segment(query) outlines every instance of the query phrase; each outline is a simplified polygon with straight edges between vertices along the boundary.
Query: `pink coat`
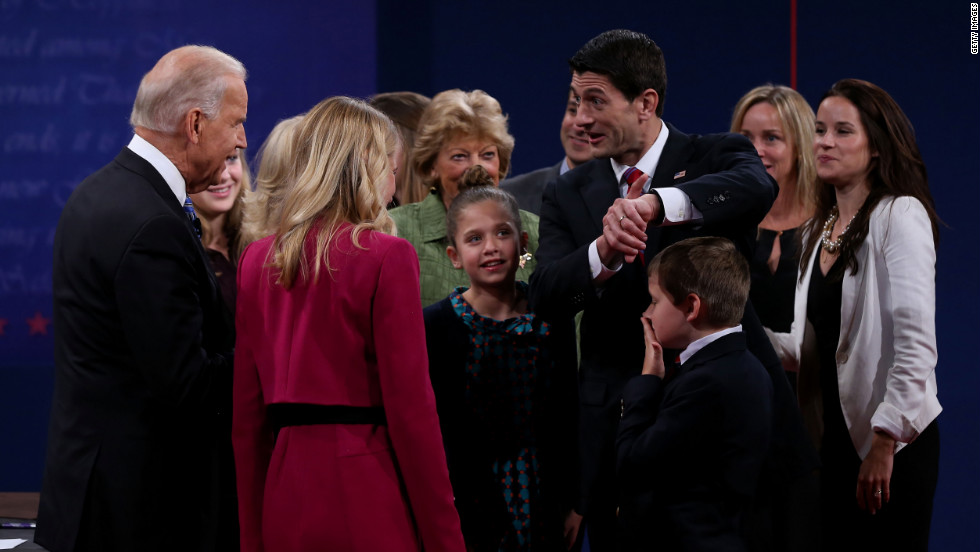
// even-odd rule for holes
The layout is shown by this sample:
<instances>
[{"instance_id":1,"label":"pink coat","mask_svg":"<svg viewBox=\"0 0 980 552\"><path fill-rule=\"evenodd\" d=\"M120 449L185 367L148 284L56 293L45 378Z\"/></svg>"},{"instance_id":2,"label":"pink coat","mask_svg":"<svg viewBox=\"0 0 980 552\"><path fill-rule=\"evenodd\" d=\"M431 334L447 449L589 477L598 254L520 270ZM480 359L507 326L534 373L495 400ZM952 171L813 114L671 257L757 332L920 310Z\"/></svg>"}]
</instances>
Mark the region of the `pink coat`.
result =
<instances>
[{"instance_id":1,"label":"pink coat","mask_svg":"<svg viewBox=\"0 0 980 552\"><path fill-rule=\"evenodd\" d=\"M464 545L452 493L430 381L419 293L419 268L415 251L406 240L365 230L358 240L365 249L353 247L348 224L334 238L329 254L333 272L323 269L315 285L298 279L291 290L274 284L275 274L267 267L271 236L248 247L240 260L236 319L237 335L234 381L233 435L243 551L306 551L310 550L383 551L464 551ZM388 425L312 425L283 428L275 444L265 414L267 404L282 402L384 407ZM312 252L313 234L307 237L307 250Z\"/></svg>"}]
</instances>

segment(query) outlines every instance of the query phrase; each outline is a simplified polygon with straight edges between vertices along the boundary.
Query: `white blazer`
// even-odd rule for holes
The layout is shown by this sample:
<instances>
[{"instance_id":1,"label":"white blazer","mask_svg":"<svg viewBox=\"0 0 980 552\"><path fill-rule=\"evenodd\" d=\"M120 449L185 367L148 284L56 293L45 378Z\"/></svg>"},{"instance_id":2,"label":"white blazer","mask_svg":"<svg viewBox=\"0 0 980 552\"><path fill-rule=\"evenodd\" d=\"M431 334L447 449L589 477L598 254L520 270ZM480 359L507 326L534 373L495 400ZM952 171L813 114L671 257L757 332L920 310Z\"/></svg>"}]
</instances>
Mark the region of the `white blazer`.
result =
<instances>
[{"instance_id":1,"label":"white blazer","mask_svg":"<svg viewBox=\"0 0 980 552\"><path fill-rule=\"evenodd\" d=\"M930 219L923 205L911 196L882 199L870 215L868 235L856 253L858 272L845 271L842 286L840 339L836 354L837 374L842 411L853 443L862 460L870 450L873 431L882 430L898 440L896 452L916 438L938 415L942 409L938 401L935 373L937 354L935 331L935 250ZM818 244L796 289L794 319L790 334L767 331L779 356L790 366L799 365L806 321L808 291L813 267L820 249Z\"/></svg>"}]
</instances>

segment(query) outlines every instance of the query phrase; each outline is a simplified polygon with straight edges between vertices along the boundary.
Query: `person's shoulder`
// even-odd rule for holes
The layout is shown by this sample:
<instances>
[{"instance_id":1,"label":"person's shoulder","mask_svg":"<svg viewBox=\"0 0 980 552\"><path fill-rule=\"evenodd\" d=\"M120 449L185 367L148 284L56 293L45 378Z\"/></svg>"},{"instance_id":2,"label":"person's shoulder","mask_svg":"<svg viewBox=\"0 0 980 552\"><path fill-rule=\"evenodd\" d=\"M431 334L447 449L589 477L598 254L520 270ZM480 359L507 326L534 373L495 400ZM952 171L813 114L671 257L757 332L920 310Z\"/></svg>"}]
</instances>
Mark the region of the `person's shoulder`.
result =
<instances>
[{"instance_id":1,"label":"person's shoulder","mask_svg":"<svg viewBox=\"0 0 980 552\"><path fill-rule=\"evenodd\" d=\"M427 328L431 328L437 325L446 323L454 314L450 297L448 296L441 300L423 308L423 316L424 322Z\"/></svg>"},{"instance_id":2,"label":"person's shoulder","mask_svg":"<svg viewBox=\"0 0 980 552\"><path fill-rule=\"evenodd\" d=\"M260 263L264 264L267 257L274 244L275 235L270 235L255 241L247 245L243 251L239 259L239 265L244 266L251 264Z\"/></svg>"},{"instance_id":3,"label":"person's shoulder","mask_svg":"<svg viewBox=\"0 0 980 552\"><path fill-rule=\"evenodd\" d=\"M529 183L538 183L543 186L550 178L558 178L561 162L560 164L540 168L526 173L510 177L500 182L500 188L510 191L512 188L526 185Z\"/></svg>"},{"instance_id":4,"label":"person's shoulder","mask_svg":"<svg viewBox=\"0 0 980 552\"><path fill-rule=\"evenodd\" d=\"M539 216L531 212L519 208L519 214L525 231L530 231L528 225L533 225L532 228L536 228L538 226L540 218Z\"/></svg>"},{"instance_id":5,"label":"person's shoulder","mask_svg":"<svg viewBox=\"0 0 980 552\"><path fill-rule=\"evenodd\" d=\"M925 216L927 212L921 201L916 198L911 196L904 195L902 196L889 196L881 199L875 207L870 216L873 220L877 218L898 218L921 214Z\"/></svg>"}]
</instances>

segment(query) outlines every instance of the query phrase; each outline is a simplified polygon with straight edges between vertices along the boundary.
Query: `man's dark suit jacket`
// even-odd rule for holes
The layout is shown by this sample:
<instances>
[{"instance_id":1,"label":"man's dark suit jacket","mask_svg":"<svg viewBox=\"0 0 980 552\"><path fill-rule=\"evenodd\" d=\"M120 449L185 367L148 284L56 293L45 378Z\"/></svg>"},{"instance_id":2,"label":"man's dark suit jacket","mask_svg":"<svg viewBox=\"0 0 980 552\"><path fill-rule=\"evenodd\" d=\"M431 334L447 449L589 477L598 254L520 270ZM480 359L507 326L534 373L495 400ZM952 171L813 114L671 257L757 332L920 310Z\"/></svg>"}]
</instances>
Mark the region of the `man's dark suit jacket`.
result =
<instances>
[{"instance_id":1,"label":"man's dark suit jacket","mask_svg":"<svg viewBox=\"0 0 980 552\"><path fill-rule=\"evenodd\" d=\"M237 517L234 504L220 503L229 496L230 442L231 354L234 341L233 329L202 248L174 193L153 166L127 148L110 163L78 185L66 204L55 235L53 277L56 378L36 541L53 552L80 550L220 550L238 535L217 534L219 525Z\"/></svg>"},{"instance_id":2,"label":"man's dark suit jacket","mask_svg":"<svg viewBox=\"0 0 980 552\"><path fill-rule=\"evenodd\" d=\"M608 519L614 516L615 505L604 490L614 488L614 443L620 412L620 398L625 381L640 371L644 354L643 335L639 318L650 302L645 267L638 261L624 266L599 289L593 285L588 260L588 245L602 234L602 217L621 192L608 159L597 159L571 170L545 188L540 219L539 264L531 278L530 298L532 310L546 317L571 316L584 309L581 325L580 412L584 497L588 497L586 509L605 511ZM685 192L704 217L700 225L648 226L645 259L647 263L666 246L692 236L718 236L730 239L748 259L755 244L756 227L773 203L777 190L748 139L734 134L688 136L668 124L668 139L652 179L651 188L675 187ZM804 458L813 465L816 455L808 443L796 402L779 361L749 303L742 323L750 349L769 371L774 385L776 403L774 453L772 464L795 473L809 469L797 465ZM589 501L601 492L606 498Z\"/></svg>"},{"instance_id":3,"label":"man's dark suit jacket","mask_svg":"<svg viewBox=\"0 0 980 552\"><path fill-rule=\"evenodd\" d=\"M741 551L746 549L741 537L741 518L748 510L771 438L772 383L764 367L747 349L744 335L740 332L723 336L692 355L669 381L650 375L637 376L629 381L623 393L623 412L617 441L618 473L623 489L619 520L623 530L623 550L718 551Z\"/></svg>"},{"instance_id":4,"label":"man's dark suit jacket","mask_svg":"<svg viewBox=\"0 0 980 552\"><path fill-rule=\"evenodd\" d=\"M514 195L521 209L540 215L543 192L547 183L558 179L563 161L558 164L506 179L500 182L500 188Z\"/></svg>"}]
</instances>

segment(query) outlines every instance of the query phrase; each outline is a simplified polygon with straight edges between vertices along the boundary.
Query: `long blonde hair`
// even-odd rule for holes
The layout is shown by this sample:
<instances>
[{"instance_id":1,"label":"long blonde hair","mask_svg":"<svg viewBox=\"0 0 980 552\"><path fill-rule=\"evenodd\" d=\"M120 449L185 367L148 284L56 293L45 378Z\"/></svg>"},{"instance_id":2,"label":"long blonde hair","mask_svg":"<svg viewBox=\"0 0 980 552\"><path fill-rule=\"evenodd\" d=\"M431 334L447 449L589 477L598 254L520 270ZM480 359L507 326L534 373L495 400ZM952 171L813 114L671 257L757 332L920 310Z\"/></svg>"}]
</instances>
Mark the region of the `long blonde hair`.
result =
<instances>
[{"instance_id":1,"label":"long blonde hair","mask_svg":"<svg viewBox=\"0 0 980 552\"><path fill-rule=\"evenodd\" d=\"M750 108L760 103L768 103L776 109L785 134L789 139L795 154L795 168L797 179L794 201L808 213L812 213L815 206L813 195L817 185L816 163L813 148L815 129L815 117L812 109L801 94L791 88L781 85L768 84L752 89L741 98L734 109L731 127L731 132L740 134L745 115Z\"/></svg>"},{"instance_id":2,"label":"long blonde hair","mask_svg":"<svg viewBox=\"0 0 980 552\"><path fill-rule=\"evenodd\" d=\"M360 100L348 97L332 97L320 102L303 119L296 146L293 184L287 190L280 222L271 253L271 265L279 271L278 283L288 289L295 283L297 276L307 281L312 266L314 283L318 278L322 265L331 270L328 254L329 245L342 222L353 224L351 239L355 247L363 249L358 239L361 232L368 229L392 234L395 224L386 210L383 189L392 170L390 158L397 145L397 134L391 122L384 114ZM313 258L307 258L303 246L310 231L316 231L316 246Z\"/></svg>"},{"instance_id":3,"label":"long blonde hair","mask_svg":"<svg viewBox=\"0 0 980 552\"><path fill-rule=\"evenodd\" d=\"M279 121L259 149L256 157L258 168L255 179L255 190L245 195L240 240L240 249L252 242L275 233L278 228L287 185L291 181L289 173L295 164L295 143L304 115L298 115L291 118Z\"/></svg>"}]
</instances>

